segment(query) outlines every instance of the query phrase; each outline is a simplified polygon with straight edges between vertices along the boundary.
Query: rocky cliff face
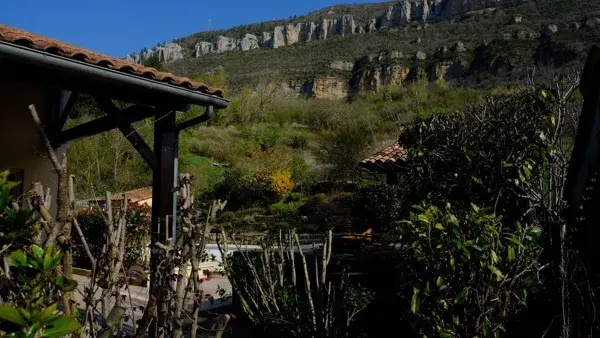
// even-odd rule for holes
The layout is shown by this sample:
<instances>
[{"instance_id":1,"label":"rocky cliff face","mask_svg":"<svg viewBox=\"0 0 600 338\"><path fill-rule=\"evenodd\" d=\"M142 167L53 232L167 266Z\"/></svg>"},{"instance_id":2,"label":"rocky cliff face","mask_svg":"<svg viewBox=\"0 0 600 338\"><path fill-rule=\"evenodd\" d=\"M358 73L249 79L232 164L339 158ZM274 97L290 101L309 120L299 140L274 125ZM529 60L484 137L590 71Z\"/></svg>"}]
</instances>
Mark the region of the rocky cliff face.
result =
<instances>
[{"instance_id":1,"label":"rocky cliff face","mask_svg":"<svg viewBox=\"0 0 600 338\"><path fill-rule=\"evenodd\" d=\"M324 40L337 36L344 36L356 34L364 34L379 29L385 29L414 22L447 20L474 12L497 7L515 4L526 0L399 0L387 8L379 18L372 18L366 22L361 23L357 22L352 15L345 15L337 19L324 19L320 22L294 23L275 27L273 31L263 32L261 41L255 35L247 34L241 39L222 36L218 37L216 41L198 41L192 54L196 57L212 53L221 53L238 50L246 51L258 48L278 48L295 44L299 42L308 42L316 40ZM148 57L154 54L158 54L161 61L166 62L177 60L184 57L181 46L171 43L166 45L143 51L142 53L129 55L128 60L135 62L142 62Z\"/></svg>"},{"instance_id":2,"label":"rocky cliff face","mask_svg":"<svg viewBox=\"0 0 600 338\"><path fill-rule=\"evenodd\" d=\"M151 49L145 49L139 53L134 53L127 55L126 59L131 62L138 63L142 63L146 60L156 54L161 62L169 62L185 58L184 56L183 48L179 45L175 43L168 43L161 46L157 46Z\"/></svg>"}]
</instances>

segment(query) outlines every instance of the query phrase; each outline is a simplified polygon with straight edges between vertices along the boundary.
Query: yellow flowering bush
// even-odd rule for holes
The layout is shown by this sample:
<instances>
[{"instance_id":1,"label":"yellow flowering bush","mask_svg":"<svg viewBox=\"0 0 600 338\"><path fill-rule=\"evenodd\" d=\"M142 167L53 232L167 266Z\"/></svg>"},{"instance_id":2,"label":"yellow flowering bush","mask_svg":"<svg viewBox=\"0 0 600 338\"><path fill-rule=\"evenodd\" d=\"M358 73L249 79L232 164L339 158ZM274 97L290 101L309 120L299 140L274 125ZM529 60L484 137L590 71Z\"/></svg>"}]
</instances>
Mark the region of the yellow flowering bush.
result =
<instances>
[{"instance_id":1,"label":"yellow flowering bush","mask_svg":"<svg viewBox=\"0 0 600 338\"><path fill-rule=\"evenodd\" d=\"M278 196L283 197L289 195L292 191L294 187L294 182L292 178L291 172L288 170L278 170L271 175L271 188Z\"/></svg>"}]
</instances>

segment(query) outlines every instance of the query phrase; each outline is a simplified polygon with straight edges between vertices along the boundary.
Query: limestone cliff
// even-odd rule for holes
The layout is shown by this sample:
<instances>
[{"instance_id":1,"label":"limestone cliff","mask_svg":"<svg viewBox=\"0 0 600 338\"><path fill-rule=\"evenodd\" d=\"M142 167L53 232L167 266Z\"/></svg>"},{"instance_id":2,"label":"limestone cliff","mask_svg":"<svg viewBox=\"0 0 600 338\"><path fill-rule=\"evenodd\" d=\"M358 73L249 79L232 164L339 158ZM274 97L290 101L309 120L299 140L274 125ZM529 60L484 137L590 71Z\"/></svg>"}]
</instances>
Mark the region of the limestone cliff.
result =
<instances>
[{"instance_id":1,"label":"limestone cliff","mask_svg":"<svg viewBox=\"0 0 600 338\"><path fill-rule=\"evenodd\" d=\"M326 18L318 22L291 22L285 25L276 26L273 30L263 32L260 41L256 35L247 34L241 39L223 36L219 36L215 41L197 41L191 54L195 57L200 57L206 54L234 51L246 51L258 48L278 48L293 45L300 42L310 42L316 40L325 40L337 36L344 36L368 33L378 29L386 29L415 22L449 20L453 18L488 9L511 5L530 0L398 0L392 4L377 18L372 18L365 22L357 22L352 15L346 14L336 19ZM169 62L183 58L184 54L181 47L173 42L162 46L157 47L127 56L130 61L139 63L157 53L163 62Z\"/></svg>"},{"instance_id":2,"label":"limestone cliff","mask_svg":"<svg viewBox=\"0 0 600 338\"><path fill-rule=\"evenodd\" d=\"M149 58L156 54L161 62L169 62L185 58L184 56L183 48L179 45L175 43L168 43L163 45L157 46L151 49L145 49L138 53L133 53L126 56L126 59L131 62L138 63L142 63Z\"/></svg>"}]
</instances>

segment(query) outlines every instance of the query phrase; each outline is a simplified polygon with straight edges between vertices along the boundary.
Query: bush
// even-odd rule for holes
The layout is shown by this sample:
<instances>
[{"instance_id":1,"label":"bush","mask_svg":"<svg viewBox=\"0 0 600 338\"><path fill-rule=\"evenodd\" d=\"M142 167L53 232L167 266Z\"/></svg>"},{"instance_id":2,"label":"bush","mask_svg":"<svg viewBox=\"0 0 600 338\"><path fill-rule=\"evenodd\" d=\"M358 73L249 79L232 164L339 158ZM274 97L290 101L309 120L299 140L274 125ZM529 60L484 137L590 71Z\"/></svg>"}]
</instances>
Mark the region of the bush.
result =
<instances>
[{"instance_id":1,"label":"bush","mask_svg":"<svg viewBox=\"0 0 600 338\"><path fill-rule=\"evenodd\" d=\"M125 243L124 262L124 268L127 269L134 265L139 266L145 269L149 269L149 263L146 258L147 254L146 249L150 243L151 211L149 206L133 203L128 206L126 217L126 234L127 238ZM93 257L100 257L104 246L106 243L106 220L102 211L97 208L88 208L82 210L75 216L80 226L92 253ZM74 261L76 266L84 268L92 267L77 235L77 242L78 246L74 249Z\"/></svg>"},{"instance_id":2,"label":"bush","mask_svg":"<svg viewBox=\"0 0 600 338\"><path fill-rule=\"evenodd\" d=\"M362 232L370 228L377 233L388 233L396 230L396 222L403 216L401 215L403 203L399 187L395 185L381 184L369 185L359 187L354 193L352 202L352 206L353 221L355 230Z\"/></svg>"},{"instance_id":3,"label":"bush","mask_svg":"<svg viewBox=\"0 0 600 338\"><path fill-rule=\"evenodd\" d=\"M252 128L246 129L244 133L244 137L252 141L258 145L263 152L269 151L276 146L281 136L280 128L275 125L271 125L259 124Z\"/></svg>"},{"instance_id":4,"label":"bush","mask_svg":"<svg viewBox=\"0 0 600 338\"><path fill-rule=\"evenodd\" d=\"M538 244L542 229L536 226L503 223L502 217L473 205L471 211L457 214L449 204L441 210L434 206L419 206L400 229L404 249L400 253L404 258L400 267L403 282L401 288L408 321L412 321L419 335L431 337L498 337L504 329L508 319L527 307L528 295L534 292L540 282L537 276L541 248Z\"/></svg>"}]
</instances>

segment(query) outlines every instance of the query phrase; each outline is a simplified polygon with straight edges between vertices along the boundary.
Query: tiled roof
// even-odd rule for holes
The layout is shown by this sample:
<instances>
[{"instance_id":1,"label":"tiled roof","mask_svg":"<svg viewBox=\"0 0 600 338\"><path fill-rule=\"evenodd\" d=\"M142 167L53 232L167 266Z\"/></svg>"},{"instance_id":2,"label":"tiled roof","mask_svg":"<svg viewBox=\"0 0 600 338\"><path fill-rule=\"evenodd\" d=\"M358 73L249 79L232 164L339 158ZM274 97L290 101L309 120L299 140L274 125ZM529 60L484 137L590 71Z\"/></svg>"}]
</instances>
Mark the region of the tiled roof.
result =
<instances>
[{"instance_id":1,"label":"tiled roof","mask_svg":"<svg viewBox=\"0 0 600 338\"><path fill-rule=\"evenodd\" d=\"M112 196L113 200L117 200L122 198L123 194L126 196L127 200L131 201L132 202L136 202L148 199L152 197L152 187L144 187L142 188L136 189L124 192L116 193Z\"/></svg>"},{"instance_id":2,"label":"tiled roof","mask_svg":"<svg viewBox=\"0 0 600 338\"><path fill-rule=\"evenodd\" d=\"M407 155L407 151L398 143L397 143L385 148L379 152L361 161L359 165L366 166L373 165L396 164L405 160Z\"/></svg>"},{"instance_id":3,"label":"tiled roof","mask_svg":"<svg viewBox=\"0 0 600 338\"><path fill-rule=\"evenodd\" d=\"M112 200L118 200L122 199L123 195L125 195L128 201L133 203L148 199L152 197L152 187L144 187L128 191L116 193L112 194ZM96 197L88 201L104 201L106 197Z\"/></svg>"},{"instance_id":4,"label":"tiled roof","mask_svg":"<svg viewBox=\"0 0 600 338\"><path fill-rule=\"evenodd\" d=\"M37 50L65 57L71 59L131 74L190 89L195 90L208 94L223 97L223 91L219 89L215 89L209 88L206 84L199 82L195 82L185 77L181 77L165 72L161 72L156 69L98 53L66 43L9 26L0 24L0 40L8 43L31 48Z\"/></svg>"}]
</instances>

